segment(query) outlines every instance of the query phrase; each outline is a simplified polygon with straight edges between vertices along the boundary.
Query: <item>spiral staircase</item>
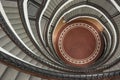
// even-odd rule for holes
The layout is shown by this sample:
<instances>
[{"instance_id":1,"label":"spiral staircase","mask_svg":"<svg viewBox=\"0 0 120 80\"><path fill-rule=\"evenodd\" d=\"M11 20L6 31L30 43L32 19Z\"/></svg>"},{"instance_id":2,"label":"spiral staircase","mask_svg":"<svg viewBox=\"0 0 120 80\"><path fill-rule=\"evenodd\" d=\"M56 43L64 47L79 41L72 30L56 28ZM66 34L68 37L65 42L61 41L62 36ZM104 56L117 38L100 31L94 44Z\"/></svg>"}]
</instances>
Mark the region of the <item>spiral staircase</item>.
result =
<instances>
[{"instance_id":1,"label":"spiral staircase","mask_svg":"<svg viewBox=\"0 0 120 80\"><path fill-rule=\"evenodd\" d=\"M0 3L0 80L120 80L120 52L119 54L120 46L119 40L120 22L120 0L1 0Z\"/></svg>"}]
</instances>

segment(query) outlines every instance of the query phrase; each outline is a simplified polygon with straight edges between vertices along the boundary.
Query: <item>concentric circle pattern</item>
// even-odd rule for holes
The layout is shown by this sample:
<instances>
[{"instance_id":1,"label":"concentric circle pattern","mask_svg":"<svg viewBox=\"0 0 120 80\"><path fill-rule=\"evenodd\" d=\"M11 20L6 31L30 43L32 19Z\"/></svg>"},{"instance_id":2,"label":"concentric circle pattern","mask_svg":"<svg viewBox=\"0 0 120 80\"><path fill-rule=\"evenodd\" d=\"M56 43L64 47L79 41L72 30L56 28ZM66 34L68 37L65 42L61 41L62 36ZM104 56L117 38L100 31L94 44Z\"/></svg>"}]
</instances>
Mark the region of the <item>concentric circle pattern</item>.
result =
<instances>
[{"instance_id":1,"label":"concentric circle pattern","mask_svg":"<svg viewBox=\"0 0 120 80\"><path fill-rule=\"evenodd\" d=\"M0 0L0 80L58 80L116 80L120 79L120 21L120 0Z\"/></svg>"},{"instance_id":2,"label":"concentric circle pattern","mask_svg":"<svg viewBox=\"0 0 120 80\"><path fill-rule=\"evenodd\" d=\"M90 23L91 22L86 21L82 21L78 20L80 21L75 21L71 22L64 26L59 30L58 39L55 40L57 40L55 45L56 49L57 52L60 57L66 62L68 62L68 64L71 64L75 66L75 65L79 66L83 66L84 64L84 66L94 62L98 57L101 53L103 48L103 44L100 32L97 28L97 27Z\"/></svg>"}]
</instances>

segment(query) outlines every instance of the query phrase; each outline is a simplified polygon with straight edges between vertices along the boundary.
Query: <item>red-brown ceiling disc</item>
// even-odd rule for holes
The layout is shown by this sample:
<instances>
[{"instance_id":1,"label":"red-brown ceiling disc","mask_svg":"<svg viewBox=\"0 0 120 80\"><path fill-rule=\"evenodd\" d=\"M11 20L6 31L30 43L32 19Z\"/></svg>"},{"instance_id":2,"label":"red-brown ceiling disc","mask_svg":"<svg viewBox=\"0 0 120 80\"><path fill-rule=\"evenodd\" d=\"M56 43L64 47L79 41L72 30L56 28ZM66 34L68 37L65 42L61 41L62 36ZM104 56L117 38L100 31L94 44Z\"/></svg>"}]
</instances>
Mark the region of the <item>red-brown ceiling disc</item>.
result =
<instances>
[{"instance_id":1,"label":"red-brown ceiling disc","mask_svg":"<svg viewBox=\"0 0 120 80\"><path fill-rule=\"evenodd\" d=\"M64 49L64 53L68 54L68 56L72 57L70 58L80 59L84 59L90 56L94 51L96 47L96 40L94 36L89 30L90 29L85 28L82 26L78 26L71 28L71 30L70 30L63 35L62 37L62 34L59 40L60 43L57 45L61 46L59 48L62 52ZM61 43L60 40L63 40ZM64 39L61 39L62 38ZM82 55L79 55L80 54Z\"/></svg>"},{"instance_id":2,"label":"red-brown ceiling disc","mask_svg":"<svg viewBox=\"0 0 120 80\"><path fill-rule=\"evenodd\" d=\"M74 21L69 23L61 28L58 33L55 41L55 48L58 54L63 60L69 64L73 65L74 66L84 66L89 65L95 61L100 55L103 49L103 41L101 37L100 32L97 28L96 26L91 23L87 21L83 21L79 20L80 21Z\"/></svg>"}]
</instances>

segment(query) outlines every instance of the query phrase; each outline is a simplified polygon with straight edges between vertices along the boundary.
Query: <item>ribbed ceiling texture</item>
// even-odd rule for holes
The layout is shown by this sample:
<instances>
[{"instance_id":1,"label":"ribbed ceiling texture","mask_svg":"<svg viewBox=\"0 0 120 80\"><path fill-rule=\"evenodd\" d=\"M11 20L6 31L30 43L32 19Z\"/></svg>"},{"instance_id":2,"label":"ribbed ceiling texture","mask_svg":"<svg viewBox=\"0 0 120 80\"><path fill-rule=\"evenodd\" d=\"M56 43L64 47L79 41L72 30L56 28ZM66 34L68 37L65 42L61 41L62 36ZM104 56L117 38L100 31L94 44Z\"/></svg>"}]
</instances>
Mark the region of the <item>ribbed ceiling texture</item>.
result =
<instances>
[{"instance_id":1,"label":"ribbed ceiling texture","mask_svg":"<svg viewBox=\"0 0 120 80\"><path fill-rule=\"evenodd\" d=\"M120 0L0 0L0 80L120 80L120 40L120 11Z\"/></svg>"}]
</instances>

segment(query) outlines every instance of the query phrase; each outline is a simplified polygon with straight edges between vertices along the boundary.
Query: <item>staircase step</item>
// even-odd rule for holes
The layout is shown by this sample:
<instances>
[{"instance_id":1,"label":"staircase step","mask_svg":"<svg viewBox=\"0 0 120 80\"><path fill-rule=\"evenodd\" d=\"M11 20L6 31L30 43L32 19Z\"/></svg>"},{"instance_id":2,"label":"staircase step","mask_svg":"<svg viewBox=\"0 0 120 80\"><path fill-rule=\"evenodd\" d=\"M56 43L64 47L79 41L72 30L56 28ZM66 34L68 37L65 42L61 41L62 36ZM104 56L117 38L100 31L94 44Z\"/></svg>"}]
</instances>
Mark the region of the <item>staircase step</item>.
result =
<instances>
[{"instance_id":1,"label":"staircase step","mask_svg":"<svg viewBox=\"0 0 120 80\"><path fill-rule=\"evenodd\" d=\"M19 11L17 7L5 7L4 5L4 9L6 13L19 13Z\"/></svg>"},{"instance_id":2,"label":"staircase step","mask_svg":"<svg viewBox=\"0 0 120 80\"><path fill-rule=\"evenodd\" d=\"M33 76L31 76L29 80L43 80L41 78Z\"/></svg>"},{"instance_id":3,"label":"staircase step","mask_svg":"<svg viewBox=\"0 0 120 80\"><path fill-rule=\"evenodd\" d=\"M7 66L1 63L0 64L0 78L1 78L4 72L7 68Z\"/></svg>"},{"instance_id":4,"label":"staircase step","mask_svg":"<svg viewBox=\"0 0 120 80\"><path fill-rule=\"evenodd\" d=\"M25 73L20 72L17 76L15 80L29 80L30 75Z\"/></svg>"},{"instance_id":5,"label":"staircase step","mask_svg":"<svg viewBox=\"0 0 120 80\"><path fill-rule=\"evenodd\" d=\"M2 80L9 80L7 79L11 80L15 80L16 77L18 73L18 71L12 68L7 68L7 69L1 79Z\"/></svg>"}]
</instances>

